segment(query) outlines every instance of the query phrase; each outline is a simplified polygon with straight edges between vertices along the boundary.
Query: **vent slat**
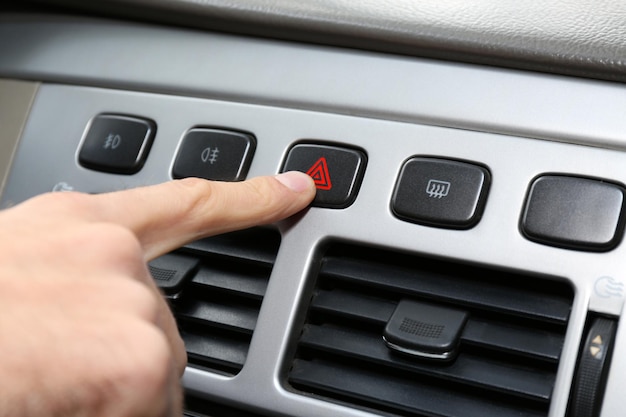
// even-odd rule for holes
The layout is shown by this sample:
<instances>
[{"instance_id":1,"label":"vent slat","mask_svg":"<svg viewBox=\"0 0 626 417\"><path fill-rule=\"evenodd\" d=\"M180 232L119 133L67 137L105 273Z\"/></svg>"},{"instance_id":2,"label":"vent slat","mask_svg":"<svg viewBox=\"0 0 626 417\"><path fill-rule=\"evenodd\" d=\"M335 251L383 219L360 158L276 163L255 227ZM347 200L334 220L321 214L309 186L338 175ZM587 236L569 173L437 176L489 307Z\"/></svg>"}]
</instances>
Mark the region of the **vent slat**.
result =
<instances>
[{"instance_id":1,"label":"vent slat","mask_svg":"<svg viewBox=\"0 0 626 417\"><path fill-rule=\"evenodd\" d=\"M169 299L187 349L190 364L222 373L236 375L242 368L245 362L254 329L279 247L281 238L280 234L276 229L265 227L245 230L221 235L194 242L176 251L197 260L199 266L184 284L179 293Z\"/></svg>"},{"instance_id":2,"label":"vent slat","mask_svg":"<svg viewBox=\"0 0 626 417\"><path fill-rule=\"evenodd\" d=\"M213 290L236 294L240 296L247 297L258 300L262 299L267 288L269 272L263 270L253 273L246 271L241 272L233 269L215 268L207 266L202 266L196 275L193 277L192 282L195 285L208 287Z\"/></svg>"},{"instance_id":3,"label":"vent slat","mask_svg":"<svg viewBox=\"0 0 626 417\"><path fill-rule=\"evenodd\" d=\"M494 285L486 286L480 282L467 278L461 280L447 275L429 271L407 269L402 267L383 265L365 260L340 259L333 257L327 257L323 263L320 275L326 275L334 279L369 286L375 289L397 292L403 294L413 294L433 299L441 299L460 303L464 305L477 305L490 308L498 312L505 312L526 317L541 319L557 323L565 323L569 317L570 305L566 299L553 295L543 294L539 295L533 292L517 289L517 296L512 298L510 290L503 286ZM388 279L393 276L393 280Z\"/></svg>"},{"instance_id":4,"label":"vent slat","mask_svg":"<svg viewBox=\"0 0 626 417\"><path fill-rule=\"evenodd\" d=\"M236 258L238 262L245 262L261 264L271 268L274 262L278 248L280 244L280 235L273 230L260 228L253 228L195 241L185 246L185 250L202 253L209 253L228 258Z\"/></svg>"},{"instance_id":5,"label":"vent slat","mask_svg":"<svg viewBox=\"0 0 626 417\"><path fill-rule=\"evenodd\" d=\"M563 336L550 331L538 329L531 327L524 327L483 320L471 316L461 336L461 341L488 348L509 352L553 362L557 362L564 340ZM357 320L364 322L369 322L384 327L391 316L397 303L392 301L337 289L329 291L325 290L320 290L313 300L310 308L315 311L333 315L339 318Z\"/></svg>"},{"instance_id":6,"label":"vent slat","mask_svg":"<svg viewBox=\"0 0 626 417\"><path fill-rule=\"evenodd\" d=\"M256 325L258 310L247 306L237 305L233 305L216 301L208 302L197 300L187 300L176 306L176 314L179 319L185 319L199 322L203 322L219 328L227 328L244 333L252 333Z\"/></svg>"},{"instance_id":7,"label":"vent slat","mask_svg":"<svg viewBox=\"0 0 626 417\"><path fill-rule=\"evenodd\" d=\"M209 337L202 333L200 328L193 331L182 329L181 336L184 340L190 363L203 366L210 365L233 372L240 370L243 366L248 351L249 339L241 339L237 337L226 337L215 334Z\"/></svg>"},{"instance_id":8,"label":"vent slat","mask_svg":"<svg viewBox=\"0 0 626 417\"><path fill-rule=\"evenodd\" d=\"M554 381L554 375L541 369L525 368L485 358L479 358L472 355L462 355L456 360L446 365L438 363L434 364L395 354L388 349L379 335L362 331L335 328L330 326L307 326L301 338L301 345L307 347L365 361L414 373L415 377L427 381L431 378L435 378L487 389L534 400L545 401L549 399Z\"/></svg>"},{"instance_id":9,"label":"vent slat","mask_svg":"<svg viewBox=\"0 0 626 417\"><path fill-rule=\"evenodd\" d=\"M317 392L339 394L340 398L356 399L364 405L375 406L384 410L399 411L406 415L453 417L483 417L487 416L510 417L536 417L545 416L541 412L523 407L509 405L500 401L496 398L483 398L452 390L447 386L440 386L430 383L424 383L395 375L386 375L384 384L380 382L381 375L374 370L362 367L357 368L338 363L330 363L320 360L307 361L295 360L291 374L291 382L303 391L313 389Z\"/></svg>"},{"instance_id":10,"label":"vent slat","mask_svg":"<svg viewBox=\"0 0 626 417\"><path fill-rule=\"evenodd\" d=\"M529 357L538 358L556 363L560 356L564 341L564 335L537 329L527 328L523 328L515 326L470 319L467 324L462 335L462 341L478 346L514 353Z\"/></svg>"},{"instance_id":11,"label":"vent slat","mask_svg":"<svg viewBox=\"0 0 626 417\"><path fill-rule=\"evenodd\" d=\"M548 416L574 294L567 281L539 277L355 245L336 243L328 246L327 252L321 258L309 307L299 337L288 379L294 390L386 414L425 417ZM450 323L451 340L429 333L415 334L397 325L402 318L428 323L446 323L445 318L457 311L468 317L462 328ZM412 347L421 343L433 345L451 343L453 355L445 360L434 357L427 358L408 355ZM385 343L382 336L393 331L407 332L394 347ZM415 305L427 306L431 309L406 309Z\"/></svg>"},{"instance_id":12,"label":"vent slat","mask_svg":"<svg viewBox=\"0 0 626 417\"><path fill-rule=\"evenodd\" d=\"M389 319L393 313L397 303L392 301L378 298L365 296L352 292L340 290L331 290L333 291L320 290L316 295L310 307L317 311L358 319L364 321L370 321L375 323L384 325Z\"/></svg>"}]
</instances>

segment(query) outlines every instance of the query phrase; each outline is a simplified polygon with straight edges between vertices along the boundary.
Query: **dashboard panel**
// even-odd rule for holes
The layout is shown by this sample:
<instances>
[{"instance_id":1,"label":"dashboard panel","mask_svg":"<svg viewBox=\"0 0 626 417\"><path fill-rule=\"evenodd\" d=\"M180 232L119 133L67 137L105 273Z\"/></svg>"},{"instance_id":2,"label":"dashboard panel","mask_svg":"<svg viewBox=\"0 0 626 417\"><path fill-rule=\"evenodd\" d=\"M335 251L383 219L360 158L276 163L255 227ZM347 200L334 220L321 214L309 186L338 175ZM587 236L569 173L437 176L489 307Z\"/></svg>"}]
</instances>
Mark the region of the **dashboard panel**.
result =
<instances>
[{"instance_id":1,"label":"dashboard panel","mask_svg":"<svg viewBox=\"0 0 626 417\"><path fill-rule=\"evenodd\" d=\"M303 213L272 226L188 245L174 254L194 261L191 281L171 300L190 349L190 363L183 380L190 397L188 415L270 415L305 416L436 415L621 416L621 389L626 371L624 330L619 325L624 299L623 210L625 129L623 85L618 83L329 46L80 16L9 13L0 19L0 109L19 110L17 116L2 116L14 129L1 132L7 170L0 205L3 209L40 193L70 189L88 193L99 193L168 181L186 136L198 128L243 133L254 138L246 178L277 173L285 168L291 151L302 144L325 149L302 166L316 177L320 194L345 180L336 173L346 162L332 160L327 148L360 152L363 157L349 203L334 207L315 203ZM96 116L109 114L153 121L155 134L142 166L132 174L90 169L80 162L81 149ZM456 331L454 357L444 362L395 351L383 340L397 308L417 303L466 313L470 318ZM479 215L461 227L450 227L447 218L423 221L422 212L397 215L397 192L408 162L438 162L436 170L417 175L425 181L402 198L437 202L436 217L445 212L459 186L467 192L466 172L448 177L452 166L472 167L489 176L480 192L468 196L480 201ZM546 211L538 215L541 239L529 239L526 218L537 179L564 179L574 188L541 195ZM608 222L609 245L603 237L580 243ZM612 194L580 192L580 184L607 187ZM205 165L210 163L209 144L197 156ZM586 199L582 215L568 207ZM228 304L215 299L213 291L230 296Z\"/></svg>"}]
</instances>

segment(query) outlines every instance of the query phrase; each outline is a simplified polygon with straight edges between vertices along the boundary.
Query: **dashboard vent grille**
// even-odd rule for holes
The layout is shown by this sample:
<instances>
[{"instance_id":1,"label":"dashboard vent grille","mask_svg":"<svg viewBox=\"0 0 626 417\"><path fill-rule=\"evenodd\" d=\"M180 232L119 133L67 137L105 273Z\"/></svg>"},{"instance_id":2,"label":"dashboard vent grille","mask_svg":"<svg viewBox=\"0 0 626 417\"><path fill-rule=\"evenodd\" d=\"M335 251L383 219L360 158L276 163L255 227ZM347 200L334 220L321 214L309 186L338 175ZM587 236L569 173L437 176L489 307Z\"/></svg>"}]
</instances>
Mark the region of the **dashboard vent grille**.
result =
<instances>
[{"instance_id":1,"label":"dashboard vent grille","mask_svg":"<svg viewBox=\"0 0 626 417\"><path fill-rule=\"evenodd\" d=\"M200 261L200 265L193 277L185 284L180 293L172 302L173 310L187 348L190 365L209 369L230 375L238 374L244 364L263 298L280 243L280 235L277 230L258 228L218 236L198 241L182 248L179 252L197 257Z\"/></svg>"},{"instance_id":2,"label":"dashboard vent grille","mask_svg":"<svg viewBox=\"0 0 626 417\"><path fill-rule=\"evenodd\" d=\"M294 360L289 371L288 382L298 392L334 400L350 406L364 407L379 412L411 416L516 417L547 416L573 298L573 291L567 283L507 272L346 245L335 245L323 256L309 309L299 339ZM461 333L457 357L447 362L424 359L392 351L382 340L383 330L402 298L466 311L470 316Z\"/></svg>"}]
</instances>

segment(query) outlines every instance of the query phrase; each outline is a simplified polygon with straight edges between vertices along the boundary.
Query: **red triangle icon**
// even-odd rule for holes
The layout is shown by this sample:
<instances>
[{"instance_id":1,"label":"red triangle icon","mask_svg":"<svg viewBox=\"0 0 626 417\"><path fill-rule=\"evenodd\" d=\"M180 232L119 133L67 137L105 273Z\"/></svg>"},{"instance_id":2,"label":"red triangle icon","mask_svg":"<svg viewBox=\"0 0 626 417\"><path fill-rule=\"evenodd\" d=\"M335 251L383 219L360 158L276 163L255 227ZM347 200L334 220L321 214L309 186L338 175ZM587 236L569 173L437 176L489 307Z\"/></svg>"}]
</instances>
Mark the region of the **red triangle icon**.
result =
<instances>
[{"instance_id":1,"label":"red triangle icon","mask_svg":"<svg viewBox=\"0 0 626 417\"><path fill-rule=\"evenodd\" d=\"M328 169L327 161L326 161L325 157L320 157L306 173L308 175L312 177L317 189L324 190L330 190L332 186Z\"/></svg>"}]
</instances>

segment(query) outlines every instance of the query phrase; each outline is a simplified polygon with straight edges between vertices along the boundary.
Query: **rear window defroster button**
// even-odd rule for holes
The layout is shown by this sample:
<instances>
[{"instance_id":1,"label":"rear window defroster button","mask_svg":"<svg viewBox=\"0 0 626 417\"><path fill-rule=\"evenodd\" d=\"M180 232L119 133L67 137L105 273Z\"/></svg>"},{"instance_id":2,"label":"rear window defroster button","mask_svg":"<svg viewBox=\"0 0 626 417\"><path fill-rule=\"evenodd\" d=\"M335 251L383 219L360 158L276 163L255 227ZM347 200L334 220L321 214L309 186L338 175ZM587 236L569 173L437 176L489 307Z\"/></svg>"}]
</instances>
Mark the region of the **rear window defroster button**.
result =
<instances>
[{"instance_id":1,"label":"rear window defroster button","mask_svg":"<svg viewBox=\"0 0 626 417\"><path fill-rule=\"evenodd\" d=\"M391 207L394 214L401 219L419 224L447 228L466 229L474 226L481 218L490 182L490 175L487 169L478 165L459 161L426 157L414 157L405 162L401 170L392 198Z\"/></svg>"},{"instance_id":2,"label":"rear window defroster button","mask_svg":"<svg viewBox=\"0 0 626 417\"><path fill-rule=\"evenodd\" d=\"M156 130L156 125L152 120L121 115L107 114L100 114L93 119L89 125L78 155L79 163L86 168L105 172L121 174L134 174L142 168L152 144Z\"/></svg>"}]
</instances>

